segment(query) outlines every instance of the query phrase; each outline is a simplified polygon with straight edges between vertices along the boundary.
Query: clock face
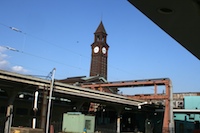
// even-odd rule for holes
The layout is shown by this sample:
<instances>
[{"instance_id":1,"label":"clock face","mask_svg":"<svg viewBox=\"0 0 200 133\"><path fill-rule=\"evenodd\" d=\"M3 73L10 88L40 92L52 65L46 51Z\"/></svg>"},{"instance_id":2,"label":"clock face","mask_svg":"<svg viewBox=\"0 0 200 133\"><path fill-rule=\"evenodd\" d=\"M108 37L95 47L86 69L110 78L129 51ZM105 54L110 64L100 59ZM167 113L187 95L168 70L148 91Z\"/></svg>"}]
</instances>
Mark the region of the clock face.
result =
<instances>
[{"instance_id":1,"label":"clock face","mask_svg":"<svg viewBox=\"0 0 200 133\"><path fill-rule=\"evenodd\" d=\"M104 46L102 49L102 53L105 54L107 50L106 49Z\"/></svg>"},{"instance_id":2,"label":"clock face","mask_svg":"<svg viewBox=\"0 0 200 133\"><path fill-rule=\"evenodd\" d=\"M94 49L94 53L98 53L99 51L99 47L97 45Z\"/></svg>"}]
</instances>

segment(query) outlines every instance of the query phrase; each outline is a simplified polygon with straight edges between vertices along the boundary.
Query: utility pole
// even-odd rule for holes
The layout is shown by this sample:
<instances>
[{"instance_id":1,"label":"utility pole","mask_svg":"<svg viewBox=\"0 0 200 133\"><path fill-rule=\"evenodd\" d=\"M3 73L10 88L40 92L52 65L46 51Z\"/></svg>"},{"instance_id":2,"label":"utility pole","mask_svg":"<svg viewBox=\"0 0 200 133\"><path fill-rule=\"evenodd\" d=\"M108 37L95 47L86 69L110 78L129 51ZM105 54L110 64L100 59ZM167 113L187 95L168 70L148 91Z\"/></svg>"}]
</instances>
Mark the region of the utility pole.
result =
<instances>
[{"instance_id":1,"label":"utility pole","mask_svg":"<svg viewBox=\"0 0 200 133\"><path fill-rule=\"evenodd\" d=\"M50 87L49 97L48 106L47 115L46 128L46 133L48 133L49 129L49 125L50 113L51 109L50 111L51 107L51 101L53 89L54 79L54 77L56 69L54 68L51 73L52 73Z\"/></svg>"},{"instance_id":2,"label":"utility pole","mask_svg":"<svg viewBox=\"0 0 200 133\"><path fill-rule=\"evenodd\" d=\"M34 116L32 122L32 128L35 129L36 127L36 122L37 110L38 110L37 106L38 100L38 96L39 92L37 90L34 95L34 108L33 106Z\"/></svg>"}]
</instances>

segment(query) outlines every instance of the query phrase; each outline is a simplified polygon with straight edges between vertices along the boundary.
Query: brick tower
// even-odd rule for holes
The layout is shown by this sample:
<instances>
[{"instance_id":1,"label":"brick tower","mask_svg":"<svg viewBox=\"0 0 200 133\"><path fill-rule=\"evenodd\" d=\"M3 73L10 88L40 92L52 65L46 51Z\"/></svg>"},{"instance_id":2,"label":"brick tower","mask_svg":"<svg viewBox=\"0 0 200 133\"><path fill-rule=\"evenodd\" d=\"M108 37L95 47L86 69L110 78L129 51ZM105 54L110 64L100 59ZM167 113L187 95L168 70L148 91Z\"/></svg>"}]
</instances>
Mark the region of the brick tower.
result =
<instances>
[{"instance_id":1,"label":"brick tower","mask_svg":"<svg viewBox=\"0 0 200 133\"><path fill-rule=\"evenodd\" d=\"M91 64L90 71L90 76L94 76L98 75L107 79L107 65L108 51L109 47L106 41L107 39L107 34L103 25L102 20L99 25L94 34L94 41L92 45L91 44L92 52Z\"/></svg>"}]
</instances>

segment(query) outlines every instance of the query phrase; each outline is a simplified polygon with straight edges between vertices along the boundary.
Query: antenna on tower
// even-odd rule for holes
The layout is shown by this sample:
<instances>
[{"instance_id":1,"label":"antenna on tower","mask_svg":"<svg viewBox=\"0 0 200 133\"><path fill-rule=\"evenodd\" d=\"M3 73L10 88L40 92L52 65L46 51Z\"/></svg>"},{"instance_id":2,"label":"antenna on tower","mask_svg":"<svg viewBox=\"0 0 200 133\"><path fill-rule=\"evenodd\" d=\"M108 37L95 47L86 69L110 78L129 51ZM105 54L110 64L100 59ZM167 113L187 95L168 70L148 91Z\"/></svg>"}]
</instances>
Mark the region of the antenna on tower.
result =
<instances>
[{"instance_id":1,"label":"antenna on tower","mask_svg":"<svg viewBox=\"0 0 200 133\"><path fill-rule=\"evenodd\" d=\"M101 13L101 22L103 18L103 13Z\"/></svg>"}]
</instances>

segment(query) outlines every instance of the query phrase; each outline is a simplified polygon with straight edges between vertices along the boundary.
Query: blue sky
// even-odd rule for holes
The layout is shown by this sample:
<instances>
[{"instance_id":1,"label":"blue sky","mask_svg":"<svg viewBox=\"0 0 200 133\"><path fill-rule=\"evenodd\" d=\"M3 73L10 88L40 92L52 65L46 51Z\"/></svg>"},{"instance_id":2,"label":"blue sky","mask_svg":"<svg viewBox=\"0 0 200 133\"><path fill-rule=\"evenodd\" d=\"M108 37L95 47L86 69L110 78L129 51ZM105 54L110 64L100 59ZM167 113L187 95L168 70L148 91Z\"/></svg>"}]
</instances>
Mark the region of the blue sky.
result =
<instances>
[{"instance_id":1,"label":"blue sky","mask_svg":"<svg viewBox=\"0 0 200 133\"><path fill-rule=\"evenodd\" d=\"M6 70L13 71L25 74L47 76L52 69L56 67L56 79L63 79L68 77L81 76L89 76L90 63L91 59L91 45L94 40L94 33L100 22L102 20L107 33L107 42L110 47L108 52L108 80L112 81L131 80L168 77L172 80L174 92L199 92L200 88L200 61L190 53L145 16L140 12L126 0L103 0L99 1L89 0L84 1L80 0L45 0L41 1L35 0L6 0L1 0L0 5L0 46L8 46L17 50L17 52L0 47L0 68ZM123 93L134 93L134 89L123 89ZM23 32L16 32L8 27L14 27ZM147 91L143 89L142 93Z\"/></svg>"}]
</instances>

